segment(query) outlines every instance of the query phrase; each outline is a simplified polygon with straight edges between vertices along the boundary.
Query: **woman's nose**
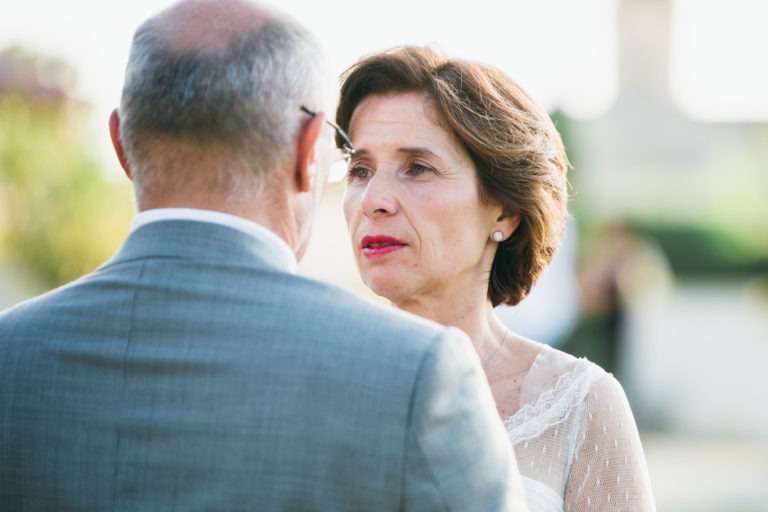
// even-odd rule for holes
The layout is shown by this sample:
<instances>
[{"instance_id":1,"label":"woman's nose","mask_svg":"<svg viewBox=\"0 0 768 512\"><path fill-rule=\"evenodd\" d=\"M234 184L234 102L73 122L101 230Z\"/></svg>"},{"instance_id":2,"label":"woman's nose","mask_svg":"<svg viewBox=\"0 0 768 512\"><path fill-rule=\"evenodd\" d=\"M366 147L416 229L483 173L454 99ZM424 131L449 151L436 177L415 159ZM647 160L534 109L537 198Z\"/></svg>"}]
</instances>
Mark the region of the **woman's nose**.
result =
<instances>
[{"instance_id":1,"label":"woman's nose","mask_svg":"<svg viewBox=\"0 0 768 512\"><path fill-rule=\"evenodd\" d=\"M392 215L396 212L398 202L392 180L385 173L377 172L367 182L360 199L360 205L361 209L366 216L373 217L388 215Z\"/></svg>"}]
</instances>

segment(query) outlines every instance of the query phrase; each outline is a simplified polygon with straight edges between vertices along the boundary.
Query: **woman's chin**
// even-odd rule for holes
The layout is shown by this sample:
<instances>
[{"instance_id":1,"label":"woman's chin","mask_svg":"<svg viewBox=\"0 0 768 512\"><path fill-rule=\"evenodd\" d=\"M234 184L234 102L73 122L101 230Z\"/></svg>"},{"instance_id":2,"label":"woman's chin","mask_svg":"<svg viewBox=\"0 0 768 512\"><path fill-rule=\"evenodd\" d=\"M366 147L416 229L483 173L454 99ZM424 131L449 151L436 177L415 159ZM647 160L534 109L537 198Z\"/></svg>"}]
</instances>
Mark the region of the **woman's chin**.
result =
<instances>
[{"instance_id":1,"label":"woman's chin","mask_svg":"<svg viewBox=\"0 0 768 512\"><path fill-rule=\"evenodd\" d=\"M388 300L393 303L397 304L402 298L408 294L405 284L402 280L396 278L391 275L386 275L366 276L365 283L368 288L375 294Z\"/></svg>"}]
</instances>

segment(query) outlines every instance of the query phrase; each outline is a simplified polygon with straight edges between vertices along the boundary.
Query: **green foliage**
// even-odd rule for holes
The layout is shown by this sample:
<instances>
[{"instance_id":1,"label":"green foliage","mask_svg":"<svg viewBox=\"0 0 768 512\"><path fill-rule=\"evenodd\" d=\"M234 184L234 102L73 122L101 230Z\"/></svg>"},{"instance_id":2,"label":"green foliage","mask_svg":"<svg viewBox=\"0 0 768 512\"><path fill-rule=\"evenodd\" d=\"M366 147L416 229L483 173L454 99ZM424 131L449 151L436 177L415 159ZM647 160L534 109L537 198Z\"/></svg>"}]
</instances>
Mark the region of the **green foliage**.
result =
<instances>
[{"instance_id":1,"label":"green foliage","mask_svg":"<svg viewBox=\"0 0 768 512\"><path fill-rule=\"evenodd\" d=\"M42 287L49 288L62 284L92 270L110 256L127 232L132 210L131 192L128 183L111 182L89 152L85 132L87 112L83 106L64 102L33 102L16 95L0 97L0 258L9 260L22 269Z\"/></svg>"},{"instance_id":2,"label":"green foliage","mask_svg":"<svg viewBox=\"0 0 768 512\"><path fill-rule=\"evenodd\" d=\"M703 276L716 277L748 277L758 275L768 275L768 250L762 247L745 244L743 239L734 232L711 226L701 226L670 223L663 224L637 224L633 227L637 233L655 241L664 252L675 274L679 276L692 277ZM754 228L759 231L759 225Z\"/></svg>"}]
</instances>

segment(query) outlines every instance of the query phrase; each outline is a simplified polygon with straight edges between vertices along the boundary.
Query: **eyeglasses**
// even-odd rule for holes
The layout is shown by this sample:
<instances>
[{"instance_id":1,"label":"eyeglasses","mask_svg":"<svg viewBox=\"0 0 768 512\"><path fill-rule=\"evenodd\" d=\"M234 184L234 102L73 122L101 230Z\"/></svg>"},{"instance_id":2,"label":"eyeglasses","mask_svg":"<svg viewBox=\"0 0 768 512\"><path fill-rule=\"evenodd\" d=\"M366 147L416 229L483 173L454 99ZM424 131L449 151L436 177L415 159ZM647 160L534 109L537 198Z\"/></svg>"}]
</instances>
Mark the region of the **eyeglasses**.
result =
<instances>
[{"instance_id":1,"label":"eyeglasses","mask_svg":"<svg viewBox=\"0 0 768 512\"><path fill-rule=\"evenodd\" d=\"M326 119L325 122L335 130L338 139L343 141L342 147L336 147L335 145L331 148L334 156L328 178L329 182L338 181L346 176L350 159L354 156L355 151L350 139L346 132L339 126L335 123ZM315 116L316 112L303 105L300 110L311 116Z\"/></svg>"}]
</instances>

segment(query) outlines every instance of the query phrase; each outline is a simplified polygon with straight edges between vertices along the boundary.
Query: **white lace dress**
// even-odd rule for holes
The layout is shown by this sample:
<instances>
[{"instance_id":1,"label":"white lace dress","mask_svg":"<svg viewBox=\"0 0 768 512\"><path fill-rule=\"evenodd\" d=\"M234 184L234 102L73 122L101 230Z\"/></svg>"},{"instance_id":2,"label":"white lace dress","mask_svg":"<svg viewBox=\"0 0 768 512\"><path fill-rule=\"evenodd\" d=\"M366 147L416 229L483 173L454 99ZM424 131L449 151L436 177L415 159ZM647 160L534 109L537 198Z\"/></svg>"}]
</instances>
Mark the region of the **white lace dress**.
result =
<instances>
[{"instance_id":1,"label":"white lace dress","mask_svg":"<svg viewBox=\"0 0 768 512\"><path fill-rule=\"evenodd\" d=\"M647 468L636 425L623 389L617 380L598 366L584 359L578 359L544 345L522 385L519 411L505 420L506 429L515 449L530 512L655 511Z\"/></svg>"}]
</instances>

